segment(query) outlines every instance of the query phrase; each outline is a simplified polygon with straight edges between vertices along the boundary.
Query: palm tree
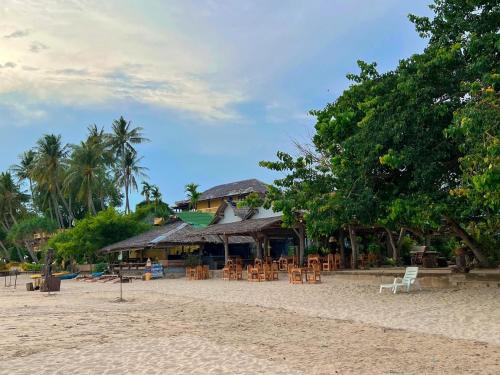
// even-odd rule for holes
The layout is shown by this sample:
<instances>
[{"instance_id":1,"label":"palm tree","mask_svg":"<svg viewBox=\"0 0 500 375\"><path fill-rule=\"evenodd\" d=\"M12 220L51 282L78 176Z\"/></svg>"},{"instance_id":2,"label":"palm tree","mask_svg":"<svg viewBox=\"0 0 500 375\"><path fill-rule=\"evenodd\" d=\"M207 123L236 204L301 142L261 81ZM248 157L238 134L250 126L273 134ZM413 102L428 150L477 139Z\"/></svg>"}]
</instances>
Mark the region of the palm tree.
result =
<instances>
[{"instance_id":1,"label":"palm tree","mask_svg":"<svg viewBox=\"0 0 500 375\"><path fill-rule=\"evenodd\" d=\"M64 176L66 165L67 149L67 145L61 145L61 135L47 134L37 141L35 164L32 175L33 179L37 184L39 189L48 191L54 213L61 228L64 227L64 220L61 212L59 209L59 201L61 201L68 214L68 219L71 224L74 218L73 213L61 190L61 186Z\"/></svg>"},{"instance_id":2,"label":"palm tree","mask_svg":"<svg viewBox=\"0 0 500 375\"><path fill-rule=\"evenodd\" d=\"M128 159L136 159L136 152L134 145L150 141L142 135L143 127L138 127L132 128L130 120L127 122L121 115L120 118L112 122L112 133L109 137L109 144L116 160L121 162L115 166L116 170L115 178L118 180L127 175L126 166L124 162ZM128 197L130 186L129 181L125 180L123 186L125 190L126 202L126 211L127 213L127 206L130 213Z\"/></svg>"},{"instance_id":3,"label":"palm tree","mask_svg":"<svg viewBox=\"0 0 500 375\"><path fill-rule=\"evenodd\" d=\"M99 176L105 175L104 150L98 142L89 137L86 142L83 142L79 145L72 146L73 151L69 160L69 168L64 183L66 189L71 190L71 186L75 187L76 194L76 198L87 205L88 212L95 215L96 211L94 203L94 191L98 189L96 186L99 180Z\"/></svg>"},{"instance_id":4,"label":"palm tree","mask_svg":"<svg viewBox=\"0 0 500 375\"><path fill-rule=\"evenodd\" d=\"M2 219L3 228L7 230L14 224L17 224L17 217L23 209L23 204L28 200L28 196L20 191L19 187L15 183L10 172L0 173L0 211Z\"/></svg>"},{"instance_id":5,"label":"palm tree","mask_svg":"<svg viewBox=\"0 0 500 375\"><path fill-rule=\"evenodd\" d=\"M162 195L160 191L158 186L154 185L151 188L151 195L154 201L155 211L161 201Z\"/></svg>"},{"instance_id":6,"label":"palm tree","mask_svg":"<svg viewBox=\"0 0 500 375\"><path fill-rule=\"evenodd\" d=\"M127 122L122 116L117 120L113 120L112 127L113 133L109 137L109 142L114 153L117 158L124 157L126 150L136 152L134 145L149 142L149 139L145 138L142 133L143 128L139 127L131 128L131 121Z\"/></svg>"},{"instance_id":7,"label":"palm tree","mask_svg":"<svg viewBox=\"0 0 500 375\"><path fill-rule=\"evenodd\" d=\"M199 185L194 183L190 183L185 186L185 190L187 194L188 198L190 202L189 204L190 208L196 210L197 206L197 204L202 193L197 190L199 186Z\"/></svg>"},{"instance_id":8,"label":"palm tree","mask_svg":"<svg viewBox=\"0 0 500 375\"><path fill-rule=\"evenodd\" d=\"M148 204L149 204L152 190L153 190L153 186L148 183L144 181L142 183L142 188L141 195L143 195L145 199L145 203Z\"/></svg>"},{"instance_id":9,"label":"palm tree","mask_svg":"<svg viewBox=\"0 0 500 375\"><path fill-rule=\"evenodd\" d=\"M125 194L125 214L132 212L130 210L129 194L132 189L137 190L137 182L136 178L140 177L143 178L147 178L145 171L148 169L139 165L143 158L137 158L137 154L130 150L126 149L124 154L120 160L116 174L118 184L124 188Z\"/></svg>"},{"instance_id":10,"label":"palm tree","mask_svg":"<svg viewBox=\"0 0 500 375\"><path fill-rule=\"evenodd\" d=\"M33 184L32 175L35 164L35 158L36 154L34 150L29 150L20 155L20 160L19 164L11 166L11 169L20 181L28 180L30 189L30 193L33 198Z\"/></svg>"}]
</instances>

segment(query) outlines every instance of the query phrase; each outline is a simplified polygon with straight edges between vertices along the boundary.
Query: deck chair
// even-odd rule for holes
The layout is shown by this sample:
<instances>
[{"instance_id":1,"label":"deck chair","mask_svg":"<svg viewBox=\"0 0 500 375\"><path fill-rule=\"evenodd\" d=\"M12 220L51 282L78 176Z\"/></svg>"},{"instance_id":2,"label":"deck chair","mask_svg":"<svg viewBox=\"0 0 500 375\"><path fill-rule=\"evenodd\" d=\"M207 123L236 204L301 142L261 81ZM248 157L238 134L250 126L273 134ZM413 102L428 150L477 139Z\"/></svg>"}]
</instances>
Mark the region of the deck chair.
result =
<instances>
[{"instance_id":1,"label":"deck chair","mask_svg":"<svg viewBox=\"0 0 500 375\"><path fill-rule=\"evenodd\" d=\"M421 291L421 287L419 282L417 279L418 267L406 267L405 275L401 278L396 277L392 284L384 284L380 285L379 293L381 293L383 289L391 289L395 295L397 292L398 288L406 288L406 291L409 292L412 285L417 286Z\"/></svg>"}]
</instances>

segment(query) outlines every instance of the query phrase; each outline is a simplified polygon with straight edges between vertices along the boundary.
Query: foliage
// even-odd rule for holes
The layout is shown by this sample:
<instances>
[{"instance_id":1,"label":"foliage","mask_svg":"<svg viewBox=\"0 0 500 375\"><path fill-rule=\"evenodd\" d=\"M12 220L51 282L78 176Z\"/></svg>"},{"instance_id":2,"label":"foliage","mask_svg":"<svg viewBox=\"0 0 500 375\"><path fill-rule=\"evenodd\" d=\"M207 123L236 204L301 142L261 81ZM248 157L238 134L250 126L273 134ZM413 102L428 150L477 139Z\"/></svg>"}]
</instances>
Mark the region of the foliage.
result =
<instances>
[{"instance_id":1,"label":"foliage","mask_svg":"<svg viewBox=\"0 0 500 375\"><path fill-rule=\"evenodd\" d=\"M433 7L435 18L410 16L420 34L430 39L424 52L400 61L393 71L378 73L375 63L358 62L360 73L347 75L352 83L337 99L320 110L310 111L317 119L312 145L299 147L300 154L296 157L282 152L277 153L277 161L259 163L264 167L286 174L283 178L276 180L270 189L268 204L276 211L283 211L285 225L293 225L302 214L305 218L308 234L313 237L328 236L334 231L349 226L382 226L390 229L409 228L424 239L442 233L445 224L471 248L481 263L486 264L484 254L488 248L500 248L495 230L499 227L499 200L498 87L498 5L492 1L436 0ZM477 226L483 228L477 236Z\"/></svg>"},{"instance_id":2,"label":"foliage","mask_svg":"<svg viewBox=\"0 0 500 375\"><path fill-rule=\"evenodd\" d=\"M24 263L22 264L22 268L24 271L31 272L41 272L43 268L44 265L39 263Z\"/></svg>"},{"instance_id":3,"label":"foliage","mask_svg":"<svg viewBox=\"0 0 500 375\"><path fill-rule=\"evenodd\" d=\"M29 239L33 239L33 234L43 232L50 233L54 233L57 228L57 223L50 219L49 218L36 216L31 218L26 219L14 225L9 231L7 235L7 239L12 242L22 244Z\"/></svg>"},{"instance_id":4,"label":"foliage","mask_svg":"<svg viewBox=\"0 0 500 375\"><path fill-rule=\"evenodd\" d=\"M197 204L201 196L201 192L197 190L199 186L199 185L194 183L190 183L185 186L185 191L189 200L189 205L190 209L195 209L197 208Z\"/></svg>"},{"instance_id":5,"label":"foliage","mask_svg":"<svg viewBox=\"0 0 500 375\"><path fill-rule=\"evenodd\" d=\"M108 264L103 262L102 262L95 264L95 268L94 272L103 272L107 270Z\"/></svg>"},{"instance_id":6,"label":"foliage","mask_svg":"<svg viewBox=\"0 0 500 375\"><path fill-rule=\"evenodd\" d=\"M49 246L53 247L56 251L58 256L64 259L73 259L80 261L94 262L98 257L97 250L105 246L131 237L147 230L149 225L137 221L130 215L125 215L119 214L114 208L109 208L93 216L88 216L81 220L77 221L75 227L58 234L49 240Z\"/></svg>"},{"instance_id":7,"label":"foliage","mask_svg":"<svg viewBox=\"0 0 500 375\"><path fill-rule=\"evenodd\" d=\"M248 195L242 200L237 203L237 207L240 208L250 208L255 209L261 207L264 203L264 198L259 194L255 192L253 192Z\"/></svg>"}]
</instances>

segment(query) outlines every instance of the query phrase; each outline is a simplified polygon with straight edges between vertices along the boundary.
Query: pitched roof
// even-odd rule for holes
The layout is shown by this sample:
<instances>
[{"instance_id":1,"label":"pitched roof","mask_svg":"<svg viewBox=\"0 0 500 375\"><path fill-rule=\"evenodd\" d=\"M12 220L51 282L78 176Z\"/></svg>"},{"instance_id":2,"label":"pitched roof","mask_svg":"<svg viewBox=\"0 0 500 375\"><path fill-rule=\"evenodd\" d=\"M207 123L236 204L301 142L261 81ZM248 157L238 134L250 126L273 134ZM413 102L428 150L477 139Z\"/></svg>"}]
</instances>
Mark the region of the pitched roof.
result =
<instances>
[{"instance_id":1,"label":"pitched roof","mask_svg":"<svg viewBox=\"0 0 500 375\"><path fill-rule=\"evenodd\" d=\"M282 218L280 215L275 217L257 219L250 219L236 222L221 224L214 224L202 229L194 230L191 235L194 235L204 237L211 235L247 235L261 231L264 229L276 226L281 227Z\"/></svg>"},{"instance_id":2,"label":"pitched roof","mask_svg":"<svg viewBox=\"0 0 500 375\"><path fill-rule=\"evenodd\" d=\"M196 234L196 229L189 224L182 221L178 221L160 227L156 227L151 230L130 238L107 246L99 250L99 252L106 253L131 250L141 250L150 247L166 247L180 245L191 245L205 243L223 243L222 239L217 235L200 236ZM251 237L243 236L232 236L229 241L230 244L238 244L253 243L254 241Z\"/></svg>"},{"instance_id":3,"label":"pitched roof","mask_svg":"<svg viewBox=\"0 0 500 375\"><path fill-rule=\"evenodd\" d=\"M261 181L257 179L246 179L248 180L243 180L220 185L215 186L203 192L200 197L199 201L233 196L251 194L249 193L256 192L264 195L267 191L267 185ZM176 201L176 205L180 205L189 203L189 200L184 200L180 201Z\"/></svg>"},{"instance_id":4,"label":"pitched roof","mask_svg":"<svg viewBox=\"0 0 500 375\"><path fill-rule=\"evenodd\" d=\"M187 224L181 221L177 221L163 226L156 227L148 231L127 239L108 245L98 251L103 252L114 252L123 250L136 249L141 249L149 246L149 242L161 235L166 233L170 233L174 232L179 229L179 227L187 225Z\"/></svg>"}]
</instances>

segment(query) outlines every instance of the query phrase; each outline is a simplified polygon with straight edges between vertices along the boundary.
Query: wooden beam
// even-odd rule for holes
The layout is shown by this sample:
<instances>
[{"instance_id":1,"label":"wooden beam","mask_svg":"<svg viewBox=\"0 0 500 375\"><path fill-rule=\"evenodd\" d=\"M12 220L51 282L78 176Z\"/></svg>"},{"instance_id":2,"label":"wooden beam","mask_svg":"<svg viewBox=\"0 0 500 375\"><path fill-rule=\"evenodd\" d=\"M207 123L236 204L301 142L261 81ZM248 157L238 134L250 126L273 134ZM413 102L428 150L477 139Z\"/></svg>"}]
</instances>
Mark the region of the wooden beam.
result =
<instances>
[{"instance_id":1,"label":"wooden beam","mask_svg":"<svg viewBox=\"0 0 500 375\"><path fill-rule=\"evenodd\" d=\"M351 245L351 266L354 270L355 269L357 268L358 248L355 229L353 228L355 227L350 225L348 226Z\"/></svg>"},{"instance_id":2,"label":"wooden beam","mask_svg":"<svg viewBox=\"0 0 500 375\"><path fill-rule=\"evenodd\" d=\"M226 264L229 259L229 250L228 235L224 234L223 236L224 248L225 262Z\"/></svg>"}]
</instances>

